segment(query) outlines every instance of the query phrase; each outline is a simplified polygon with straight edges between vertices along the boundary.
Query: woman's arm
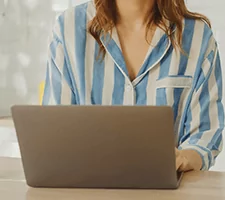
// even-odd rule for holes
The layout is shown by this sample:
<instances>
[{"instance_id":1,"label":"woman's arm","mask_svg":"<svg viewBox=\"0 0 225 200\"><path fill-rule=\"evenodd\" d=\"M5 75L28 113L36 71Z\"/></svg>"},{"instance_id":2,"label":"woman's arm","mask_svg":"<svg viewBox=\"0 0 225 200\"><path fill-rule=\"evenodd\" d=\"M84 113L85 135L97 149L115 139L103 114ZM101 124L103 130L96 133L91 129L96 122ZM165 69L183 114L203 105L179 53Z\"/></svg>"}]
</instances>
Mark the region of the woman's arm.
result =
<instances>
[{"instance_id":1,"label":"woman's arm","mask_svg":"<svg viewBox=\"0 0 225 200\"><path fill-rule=\"evenodd\" d=\"M45 105L55 105L64 104L62 105L76 104L76 98L75 93L72 87L71 78L68 68L67 62L68 64L68 62L65 55L65 48L63 43L63 39L61 31L61 27L62 25L60 22L59 18L53 29L52 35L51 35L50 39L50 43L48 53L48 58L46 74L45 87L43 99L42 104Z\"/></svg>"},{"instance_id":2,"label":"woman's arm","mask_svg":"<svg viewBox=\"0 0 225 200\"><path fill-rule=\"evenodd\" d=\"M219 154L222 149L222 132L224 128L224 111L222 103L222 76L221 65L217 45L212 36L210 44L208 52L202 65L199 75L198 80L195 84L195 88L189 108L187 114L184 126L185 133L180 142L179 151L177 155L177 164L179 168L183 171L193 170L208 170L214 163L216 158Z\"/></svg>"}]
</instances>

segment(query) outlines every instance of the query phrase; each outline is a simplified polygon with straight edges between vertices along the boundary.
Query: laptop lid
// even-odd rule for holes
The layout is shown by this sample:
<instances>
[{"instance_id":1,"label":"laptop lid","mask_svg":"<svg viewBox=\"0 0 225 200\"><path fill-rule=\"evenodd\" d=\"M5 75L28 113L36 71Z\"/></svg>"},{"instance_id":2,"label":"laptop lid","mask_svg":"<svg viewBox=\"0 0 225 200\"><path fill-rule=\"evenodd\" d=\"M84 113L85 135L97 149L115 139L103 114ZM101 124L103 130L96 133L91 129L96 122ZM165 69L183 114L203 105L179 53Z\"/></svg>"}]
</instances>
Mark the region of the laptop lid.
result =
<instances>
[{"instance_id":1,"label":"laptop lid","mask_svg":"<svg viewBox=\"0 0 225 200\"><path fill-rule=\"evenodd\" d=\"M32 187L77 188L158 188L177 188L178 184L175 166L175 146L173 122L173 112L171 107L123 106L22 106L14 106L12 109L12 114L15 125L19 143L27 184Z\"/></svg>"}]
</instances>

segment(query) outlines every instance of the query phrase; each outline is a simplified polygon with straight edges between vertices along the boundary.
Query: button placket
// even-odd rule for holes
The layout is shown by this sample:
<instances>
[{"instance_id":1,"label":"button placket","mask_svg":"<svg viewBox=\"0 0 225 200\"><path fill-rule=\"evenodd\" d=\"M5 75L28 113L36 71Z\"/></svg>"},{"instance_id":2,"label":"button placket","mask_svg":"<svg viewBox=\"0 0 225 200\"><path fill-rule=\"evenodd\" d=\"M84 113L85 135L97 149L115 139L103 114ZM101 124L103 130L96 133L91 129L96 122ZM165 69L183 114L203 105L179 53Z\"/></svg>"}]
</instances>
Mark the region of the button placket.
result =
<instances>
[{"instance_id":1,"label":"button placket","mask_svg":"<svg viewBox=\"0 0 225 200\"><path fill-rule=\"evenodd\" d=\"M132 84L133 83L128 83L125 85L125 89L124 102L125 105L133 105L135 104L134 99L135 99L134 96L135 98L134 93L134 88Z\"/></svg>"}]
</instances>

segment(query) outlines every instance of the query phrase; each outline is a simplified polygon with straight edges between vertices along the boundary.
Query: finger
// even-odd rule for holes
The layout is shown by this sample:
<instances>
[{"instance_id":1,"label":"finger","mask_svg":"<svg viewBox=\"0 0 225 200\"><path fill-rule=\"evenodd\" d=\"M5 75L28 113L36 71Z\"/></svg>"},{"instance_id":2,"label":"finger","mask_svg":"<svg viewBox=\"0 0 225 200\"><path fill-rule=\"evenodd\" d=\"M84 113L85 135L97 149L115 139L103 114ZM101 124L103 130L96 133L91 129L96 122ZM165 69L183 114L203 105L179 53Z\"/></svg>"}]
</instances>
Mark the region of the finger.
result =
<instances>
[{"instance_id":1,"label":"finger","mask_svg":"<svg viewBox=\"0 0 225 200\"><path fill-rule=\"evenodd\" d=\"M176 148L175 149L176 157L180 155L180 151Z\"/></svg>"},{"instance_id":2,"label":"finger","mask_svg":"<svg viewBox=\"0 0 225 200\"><path fill-rule=\"evenodd\" d=\"M179 168L179 171L181 171L185 172L190 170L189 163L186 157L181 157L182 163Z\"/></svg>"},{"instance_id":3,"label":"finger","mask_svg":"<svg viewBox=\"0 0 225 200\"><path fill-rule=\"evenodd\" d=\"M179 170L182 165L183 161L182 162L182 157L178 156L176 159L176 170Z\"/></svg>"}]
</instances>

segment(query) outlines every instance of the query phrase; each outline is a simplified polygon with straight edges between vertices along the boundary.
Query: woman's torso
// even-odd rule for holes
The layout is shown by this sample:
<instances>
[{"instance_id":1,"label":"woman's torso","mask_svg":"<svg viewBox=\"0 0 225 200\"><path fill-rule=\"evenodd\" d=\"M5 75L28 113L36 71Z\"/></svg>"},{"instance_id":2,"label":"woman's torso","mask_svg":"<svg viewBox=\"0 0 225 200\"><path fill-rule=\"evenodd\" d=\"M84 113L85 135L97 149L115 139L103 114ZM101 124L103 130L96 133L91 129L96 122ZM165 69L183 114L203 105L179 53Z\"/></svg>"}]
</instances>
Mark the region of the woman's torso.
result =
<instances>
[{"instance_id":1,"label":"woman's torso","mask_svg":"<svg viewBox=\"0 0 225 200\"><path fill-rule=\"evenodd\" d=\"M95 9L92 3L86 3L66 11L61 17L61 22L60 27L62 32L63 44L66 57L68 77L68 82L76 95L76 103L82 105L156 105L161 106L165 105L172 106L174 113L174 118L177 131L183 117L184 117L201 70L201 65L204 59L205 53L211 33L210 29L204 22L187 19L184 20L185 25L183 34L182 45L185 54L175 50L165 33L159 28L157 28L147 55L137 76L132 82L130 80L124 59L121 50L116 30L114 29L112 33L112 38L110 41L110 35L101 38L106 50L106 54L103 60L96 60L99 50L99 46L93 37L87 31L87 24L95 16Z\"/></svg>"}]
</instances>

